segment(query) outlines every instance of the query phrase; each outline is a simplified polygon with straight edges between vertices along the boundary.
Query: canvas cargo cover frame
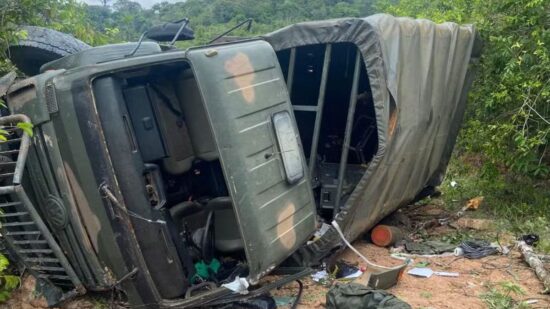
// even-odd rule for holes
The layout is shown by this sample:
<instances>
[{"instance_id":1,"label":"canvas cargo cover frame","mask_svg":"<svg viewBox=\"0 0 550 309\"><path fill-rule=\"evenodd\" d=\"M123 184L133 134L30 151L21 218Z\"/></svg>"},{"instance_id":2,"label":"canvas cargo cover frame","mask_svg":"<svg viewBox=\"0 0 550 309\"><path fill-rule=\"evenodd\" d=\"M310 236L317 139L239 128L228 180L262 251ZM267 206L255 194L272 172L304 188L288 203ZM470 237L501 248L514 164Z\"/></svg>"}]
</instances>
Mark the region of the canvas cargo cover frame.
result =
<instances>
[{"instance_id":1,"label":"canvas cargo cover frame","mask_svg":"<svg viewBox=\"0 0 550 309\"><path fill-rule=\"evenodd\" d=\"M395 17L385 14L378 14L363 18L347 18L294 24L263 36L277 51L315 44L352 43L358 47L368 76L374 104L379 145L378 149L367 170L335 219L342 228L347 239L353 240L396 209L414 199L424 188L438 185L442 182L463 117L466 104L467 92L473 79L473 69L470 65L479 57L480 41L472 25L461 26L454 23L436 24L430 21ZM331 229L315 242L301 248L294 257L305 264L314 263L334 250L341 242L335 230Z\"/></svg>"}]
</instances>

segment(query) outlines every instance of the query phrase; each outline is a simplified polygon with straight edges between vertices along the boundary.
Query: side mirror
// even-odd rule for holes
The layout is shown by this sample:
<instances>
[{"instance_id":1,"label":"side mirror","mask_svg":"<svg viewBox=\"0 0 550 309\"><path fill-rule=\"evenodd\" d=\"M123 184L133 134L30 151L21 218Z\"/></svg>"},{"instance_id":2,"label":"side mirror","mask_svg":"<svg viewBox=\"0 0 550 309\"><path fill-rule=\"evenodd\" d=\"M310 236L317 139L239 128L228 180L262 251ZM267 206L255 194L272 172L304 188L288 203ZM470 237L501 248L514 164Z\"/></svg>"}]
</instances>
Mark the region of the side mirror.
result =
<instances>
[{"instance_id":1,"label":"side mirror","mask_svg":"<svg viewBox=\"0 0 550 309\"><path fill-rule=\"evenodd\" d=\"M149 39L156 41L170 41L174 42L176 41L191 40L195 38L194 33L192 29L188 27L188 19L187 18L174 22L169 22L162 25L152 27L152 28L147 31L146 36Z\"/></svg>"}]
</instances>

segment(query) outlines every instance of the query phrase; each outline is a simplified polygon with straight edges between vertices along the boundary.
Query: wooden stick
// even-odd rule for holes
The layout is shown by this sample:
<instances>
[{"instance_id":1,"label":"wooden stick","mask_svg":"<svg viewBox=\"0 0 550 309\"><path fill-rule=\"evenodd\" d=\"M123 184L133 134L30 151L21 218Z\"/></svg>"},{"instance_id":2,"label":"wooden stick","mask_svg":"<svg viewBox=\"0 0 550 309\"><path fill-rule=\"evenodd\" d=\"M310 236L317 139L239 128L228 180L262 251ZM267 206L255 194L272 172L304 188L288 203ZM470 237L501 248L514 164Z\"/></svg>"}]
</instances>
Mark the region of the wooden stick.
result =
<instances>
[{"instance_id":1,"label":"wooden stick","mask_svg":"<svg viewBox=\"0 0 550 309\"><path fill-rule=\"evenodd\" d=\"M524 259L531 268L533 268L536 274L543 284L545 289L543 293L546 294L550 293L550 274L545 268L544 264L534 252L532 247L528 245L523 241L519 241L518 246L522 254Z\"/></svg>"}]
</instances>

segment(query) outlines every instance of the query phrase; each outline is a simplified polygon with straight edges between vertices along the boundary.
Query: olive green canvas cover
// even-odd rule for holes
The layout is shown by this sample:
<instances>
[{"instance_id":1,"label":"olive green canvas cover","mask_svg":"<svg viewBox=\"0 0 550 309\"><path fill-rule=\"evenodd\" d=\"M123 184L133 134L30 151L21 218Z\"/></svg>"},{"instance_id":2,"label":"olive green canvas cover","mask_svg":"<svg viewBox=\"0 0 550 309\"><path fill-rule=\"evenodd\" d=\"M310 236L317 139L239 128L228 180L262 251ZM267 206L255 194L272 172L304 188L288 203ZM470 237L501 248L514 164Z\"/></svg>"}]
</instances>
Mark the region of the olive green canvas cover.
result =
<instances>
[{"instance_id":1,"label":"olive green canvas cover","mask_svg":"<svg viewBox=\"0 0 550 309\"><path fill-rule=\"evenodd\" d=\"M336 218L348 240L353 240L399 207L411 201L424 188L441 184L462 120L466 103L466 95L473 76L468 66L477 55L476 31L472 25L461 26L454 23L436 24L430 21L395 17L385 14L378 14L363 18L348 18L309 22L291 25L263 36L277 51L308 45L346 42L355 44L361 52L372 92L375 112L379 145L378 149L367 170ZM314 261L330 252L341 241L332 228L315 242L302 248L299 252L303 261Z\"/></svg>"}]
</instances>

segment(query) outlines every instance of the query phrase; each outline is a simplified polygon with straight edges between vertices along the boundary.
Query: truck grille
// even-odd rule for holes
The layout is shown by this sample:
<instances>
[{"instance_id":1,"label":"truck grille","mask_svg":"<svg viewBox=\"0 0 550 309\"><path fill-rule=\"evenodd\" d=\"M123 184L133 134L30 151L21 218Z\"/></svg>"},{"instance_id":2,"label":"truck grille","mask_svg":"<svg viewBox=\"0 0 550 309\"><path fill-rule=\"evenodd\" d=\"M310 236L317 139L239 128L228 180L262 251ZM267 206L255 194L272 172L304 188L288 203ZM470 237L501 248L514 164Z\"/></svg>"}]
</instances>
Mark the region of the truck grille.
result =
<instances>
[{"instance_id":1,"label":"truck grille","mask_svg":"<svg viewBox=\"0 0 550 309\"><path fill-rule=\"evenodd\" d=\"M0 126L9 133L5 142L1 143L0 156L0 214L2 237L6 253L20 263L33 275L37 278L43 279L60 288L65 292L62 299L79 294L84 291L83 287L74 270L38 212L28 197L21 183L26 159L30 144L30 137L15 126L18 122L30 122L25 115L11 115L0 118Z\"/></svg>"},{"instance_id":2,"label":"truck grille","mask_svg":"<svg viewBox=\"0 0 550 309\"><path fill-rule=\"evenodd\" d=\"M59 109L58 106L54 85L50 83L46 85L45 92L46 101L48 112L51 113L49 114L58 112Z\"/></svg>"}]
</instances>

